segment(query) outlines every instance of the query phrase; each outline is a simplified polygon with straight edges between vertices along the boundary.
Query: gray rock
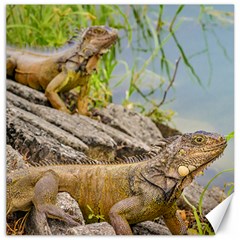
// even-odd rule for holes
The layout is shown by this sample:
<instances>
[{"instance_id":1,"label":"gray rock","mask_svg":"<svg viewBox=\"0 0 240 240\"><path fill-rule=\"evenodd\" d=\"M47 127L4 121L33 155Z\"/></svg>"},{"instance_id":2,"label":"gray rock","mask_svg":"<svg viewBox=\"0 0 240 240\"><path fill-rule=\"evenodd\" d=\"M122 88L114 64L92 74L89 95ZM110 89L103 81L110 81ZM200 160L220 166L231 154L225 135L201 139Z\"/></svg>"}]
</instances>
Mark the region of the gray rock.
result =
<instances>
[{"instance_id":1,"label":"gray rock","mask_svg":"<svg viewBox=\"0 0 240 240\"><path fill-rule=\"evenodd\" d=\"M219 188L221 187L213 186L209 191L209 195L215 199L218 203L220 203L227 198L227 196L223 189Z\"/></svg>"},{"instance_id":2,"label":"gray rock","mask_svg":"<svg viewBox=\"0 0 240 240\"><path fill-rule=\"evenodd\" d=\"M84 151L88 157L104 161L113 161L116 156L120 156L127 153L130 155L140 154L150 150L150 147L138 137L133 134L131 135L88 117L76 114L74 115L70 115L47 106L29 102L29 100L15 95L14 88L10 88L12 92L7 91L7 102L11 112L11 108L15 107L15 111L20 113L19 117L22 121L29 122L33 125L46 131L54 138L64 145L69 145L79 151ZM38 97L39 92L33 89L24 86L24 91L29 93L20 95L24 97L37 94ZM145 124L147 120L143 123L139 125L139 130L138 132L135 127L134 131L139 133L143 131L140 127ZM142 138L150 136L147 130L144 135L142 133ZM14 83L14 86L22 84ZM132 114L133 120L136 116ZM84 150L87 145L88 149ZM19 90L15 93L18 94ZM21 86L17 87L21 89ZM131 118L130 114L128 118ZM139 115L137 115L140 120ZM152 122L152 126L154 126Z\"/></svg>"},{"instance_id":3,"label":"gray rock","mask_svg":"<svg viewBox=\"0 0 240 240\"><path fill-rule=\"evenodd\" d=\"M6 85L7 91L15 94L16 95L33 103L47 106L51 106L50 103L43 93L39 91L35 91L34 89L34 94L32 94L32 91L29 91L29 87L18 83L15 81L10 80L6 80Z\"/></svg>"},{"instance_id":4,"label":"gray rock","mask_svg":"<svg viewBox=\"0 0 240 240\"><path fill-rule=\"evenodd\" d=\"M7 144L6 147L6 162L7 172L9 172L15 169L26 169L28 166L27 162L23 160L23 157L19 152L12 148L13 147Z\"/></svg>"},{"instance_id":5,"label":"gray rock","mask_svg":"<svg viewBox=\"0 0 240 240\"><path fill-rule=\"evenodd\" d=\"M60 192L62 193L58 193L57 198L56 206L60 208L69 214L75 216L76 219L77 217L78 222L79 222L83 225L85 225L85 221L84 220L83 215L76 200L70 196L70 194L66 192Z\"/></svg>"},{"instance_id":6,"label":"gray rock","mask_svg":"<svg viewBox=\"0 0 240 240\"><path fill-rule=\"evenodd\" d=\"M133 111L127 109L120 105L110 104L106 108L100 109L95 109L93 114L100 117L101 121L106 124L125 133L130 136L140 140L147 144L153 144L158 141L159 137L161 140L162 136L161 133L151 119Z\"/></svg>"},{"instance_id":7,"label":"gray rock","mask_svg":"<svg viewBox=\"0 0 240 240\"><path fill-rule=\"evenodd\" d=\"M29 101L18 96L10 92L7 92L7 101L16 107L23 110L28 112L34 115L40 119L54 126L53 133L58 134L57 128L60 132L65 131L65 141L68 141L68 135L73 136L71 137L79 140L77 141L84 143L84 145L88 147L87 155L92 158L96 158L96 153L101 147L101 152L105 151L105 159L101 160L107 160L111 159L115 156L116 142L112 138L102 131L100 131L90 124L88 122L88 117L86 121L81 121L81 118L73 118L73 115L67 114L61 111L48 107L29 102ZM26 91L31 92L34 96L37 91L28 87ZM64 137L62 140L64 141Z\"/></svg>"},{"instance_id":8,"label":"gray rock","mask_svg":"<svg viewBox=\"0 0 240 240\"><path fill-rule=\"evenodd\" d=\"M58 193L57 197L57 201L56 206L60 208L65 212L69 214L75 218L81 225L85 225L85 222L82 213L76 200L71 197L70 194L69 194L65 192L61 192L63 193ZM48 220L51 232L54 235L66 235L69 228L69 225L68 225L62 221L57 220L53 219L50 219Z\"/></svg>"},{"instance_id":9,"label":"gray rock","mask_svg":"<svg viewBox=\"0 0 240 240\"><path fill-rule=\"evenodd\" d=\"M205 215L211 211L214 208L223 200L226 198L226 194L221 190L218 188L214 188L214 189L206 191L203 198L202 207L203 214ZM195 181L194 180L191 184L184 189L183 193L190 203L198 209L200 196L204 189L204 188ZM191 208L184 200L182 196L178 199L177 203L180 209L186 209L191 210Z\"/></svg>"},{"instance_id":10,"label":"gray rock","mask_svg":"<svg viewBox=\"0 0 240 240\"><path fill-rule=\"evenodd\" d=\"M160 122L158 122L154 121L154 122L156 126L162 134L163 137L166 138L177 135L181 135L182 133L178 130L167 125Z\"/></svg>"},{"instance_id":11,"label":"gray rock","mask_svg":"<svg viewBox=\"0 0 240 240\"><path fill-rule=\"evenodd\" d=\"M59 129L60 131L58 137L55 136L59 133L52 135L53 128L58 131L55 126L51 126L50 123L46 123L41 119L37 119L37 116L33 115L7 103L7 144L11 145L15 149L25 156L27 162L33 165L39 164L44 166L44 162L52 164L55 163L61 164L68 163L80 163L86 161L87 159L86 155L82 152L80 152L70 146L64 144L61 140L64 134L63 130ZM68 133L64 136L71 138L70 142L74 142L74 137ZM76 139L75 144L81 146L81 141L78 139ZM29 121L26 119L30 119Z\"/></svg>"},{"instance_id":12,"label":"gray rock","mask_svg":"<svg viewBox=\"0 0 240 240\"><path fill-rule=\"evenodd\" d=\"M167 227L159 223L157 223L150 221L144 221L146 222L139 223L133 226L132 228L134 235L171 235L171 233Z\"/></svg>"},{"instance_id":13,"label":"gray rock","mask_svg":"<svg viewBox=\"0 0 240 240\"><path fill-rule=\"evenodd\" d=\"M23 121L30 124L39 129L41 129L51 136L53 138L54 138L63 144L71 147L79 151L81 151L85 152L88 150L88 146L80 140L69 133L65 131L37 116L33 114L14 106L10 104L7 104L7 117L12 116L12 120L15 121ZM8 119L11 121L9 118Z\"/></svg>"},{"instance_id":14,"label":"gray rock","mask_svg":"<svg viewBox=\"0 0 240 240\"><path fill-rule=\"evenodd\" d=\"M108 235L106 236L112 235L116 235L116 234L113 228L109 223L105 222L100 222L102 223L98 223L88 224L83 226L79 226L67 229L66 235Z\"/></svg>"}]
</instances>

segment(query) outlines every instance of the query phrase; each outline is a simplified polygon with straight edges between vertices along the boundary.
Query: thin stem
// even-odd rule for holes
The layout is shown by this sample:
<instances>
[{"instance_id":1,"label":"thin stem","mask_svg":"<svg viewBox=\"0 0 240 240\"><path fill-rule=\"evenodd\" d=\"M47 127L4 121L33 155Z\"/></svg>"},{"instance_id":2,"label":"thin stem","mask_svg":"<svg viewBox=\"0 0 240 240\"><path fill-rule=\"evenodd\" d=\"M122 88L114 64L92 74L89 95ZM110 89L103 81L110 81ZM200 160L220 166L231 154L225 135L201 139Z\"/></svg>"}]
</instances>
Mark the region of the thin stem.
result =
<instances>
[{"instance_id":1,"label":"thin stem","mask_svg":"<svg viewBox=\"0 0 240 240\"><path fill-rule=\"evenodd\" d=\"M181 59L181 57L179 57L176 62L175 64L175 68L171 81L170 81L168 86L164 92L163 97L160 103L156 105L156 106L152 111L147 114L147 116L149 116L153 114L155 112L156 108L159 108L165 101L167 94L169 90L172 86L175 80L178 67L179 63Z\"/></svg>"}]
</instances>

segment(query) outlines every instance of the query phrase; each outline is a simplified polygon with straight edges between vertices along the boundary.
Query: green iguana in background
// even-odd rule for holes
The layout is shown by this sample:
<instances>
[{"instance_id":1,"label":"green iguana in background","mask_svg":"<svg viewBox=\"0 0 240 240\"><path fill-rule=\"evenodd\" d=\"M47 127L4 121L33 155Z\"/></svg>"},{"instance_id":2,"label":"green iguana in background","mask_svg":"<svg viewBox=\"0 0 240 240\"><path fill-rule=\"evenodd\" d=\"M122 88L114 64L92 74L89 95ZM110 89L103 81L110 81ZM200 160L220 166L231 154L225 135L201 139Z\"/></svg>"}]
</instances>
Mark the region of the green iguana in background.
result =
<instances>
[{"instance_id":1,"label":"green iguana in background","mask_svg":"<svg viewBox=\"0 0 240 240\"><path fill-rule=\"evenodd\" d=\"M162 216L167 226L173 234L186 234L186 227L180 216L177 212L175 202L180 196L184 188L191 183L195 176L204 169L222 154L227 144L226 139L219 134L202 131L198 131L194 133L185 134L165 139L150 152L134 158L132 156L130 163L87 165L69 165L53 166L31 167L27 169L15 171L7 175L7 214L20 210L29 211L34 204L36 210L38 221L45 230L40 234L51 234L47 221L47 217L60 219L72 225L78 224L71 215L67 214L55 206L56 196L58 192L68 192L78 203L87 223L95 220L93 219L88 219L89 211L89 206L95 214L103 216L105 220L111 223L117 234L133 234L129 224L133 224Z\"/></svg>"},{"instance_id":2,"label":"green iguana in background","mask_svg":"<svg viewBox=\"0 0 240 240\"><path fill-rule=\"evenodd\" d=\"M72 38L65 47L54 53L50 54L45 54L23 50L18 50L11 48L7 48L7 76L17 81L18 82L38 90L45 90L45 94L53 107L65 112L70 113L69 109L65 105L62 99L60 98L59 93L69 91L78 86L81 87L77 104L78 113L86 115L87 113L89 86L89 80L92 73L96 70L98 61L103 54L107 52L112 45L114 45L118 37L118 34L116 29L105 26L92 26L85 29L82 29L77 36Z\"/></svg>"}]
</instances>

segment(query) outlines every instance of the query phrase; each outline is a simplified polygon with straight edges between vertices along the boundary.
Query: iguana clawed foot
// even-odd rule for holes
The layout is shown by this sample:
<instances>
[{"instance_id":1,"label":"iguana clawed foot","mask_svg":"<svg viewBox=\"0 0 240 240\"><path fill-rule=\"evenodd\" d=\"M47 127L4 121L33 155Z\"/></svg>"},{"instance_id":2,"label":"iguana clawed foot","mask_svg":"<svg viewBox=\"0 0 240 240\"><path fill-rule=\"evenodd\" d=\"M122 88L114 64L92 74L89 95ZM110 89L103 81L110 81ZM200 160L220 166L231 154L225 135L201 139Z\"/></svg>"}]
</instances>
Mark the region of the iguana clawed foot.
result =
<instances>
[{"instance_id":1,"label":"iguana clawed foot","mask_svg":"<svg viewBox=\"0 0 240 240\"><path fill-rule=\"evenodd\" d=\"M71 226L76 226L81 224L77 221L77 217L71 215L65 212L60 208L55 205L57 196L58 190L59 179L57 174L53 171L49 170L50 171L45 172L35 185L34 194L32 201L35 207L35 211L33 212L34 218L37 223L37 231L41 234L52 234L48 225L47 218L59 219L65 222Z\"/></svg>"},{"instance_id":2,"label":"iguana clawed foot","mask_svg":"<svg viewBox=\"0 0 240 240\"><path fill-rule=\"evenodd\" d=\"M65 212L61 209L53 205L49 204L50 205L44 205L40 207L40 209L33 208L31 211L30 217L31 223L30 221L31 227L34 227L34 232L39 235L51 235L52 233L47 220L48 218L57 219L63 221L71 227L81 225L81 223L77 222L77 217L72 216Z\"/></svg>"}]
</instances>

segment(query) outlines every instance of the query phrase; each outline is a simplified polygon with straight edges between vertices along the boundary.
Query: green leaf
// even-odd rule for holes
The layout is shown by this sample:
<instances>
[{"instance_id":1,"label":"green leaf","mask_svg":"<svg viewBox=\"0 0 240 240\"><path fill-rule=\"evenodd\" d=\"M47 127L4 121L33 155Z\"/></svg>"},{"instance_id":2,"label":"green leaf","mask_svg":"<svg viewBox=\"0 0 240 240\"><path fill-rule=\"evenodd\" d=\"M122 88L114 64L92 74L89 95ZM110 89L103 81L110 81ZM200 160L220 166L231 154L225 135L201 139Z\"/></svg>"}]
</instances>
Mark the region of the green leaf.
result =
<instances>
[{"instance_id":1,"label":"green leaf","mask_svg":"<svg viewBox=\"0 0 240 240\"><path fill-rule=\"evenodd\" d=\"M91 219L95 216L93 214L89 214L88 217L88 219Z\"/></svg>"},{"instance_id":2,"label":"green leaf","mask_svg":"<svg viewBox=\"0 0 240 240\"><path fill-rule=\"evenodd\" d=\"M228 141L233 138L234 138L234 131L230 133L226 136L226 140Z\"/></svg>"}]
</instances>

